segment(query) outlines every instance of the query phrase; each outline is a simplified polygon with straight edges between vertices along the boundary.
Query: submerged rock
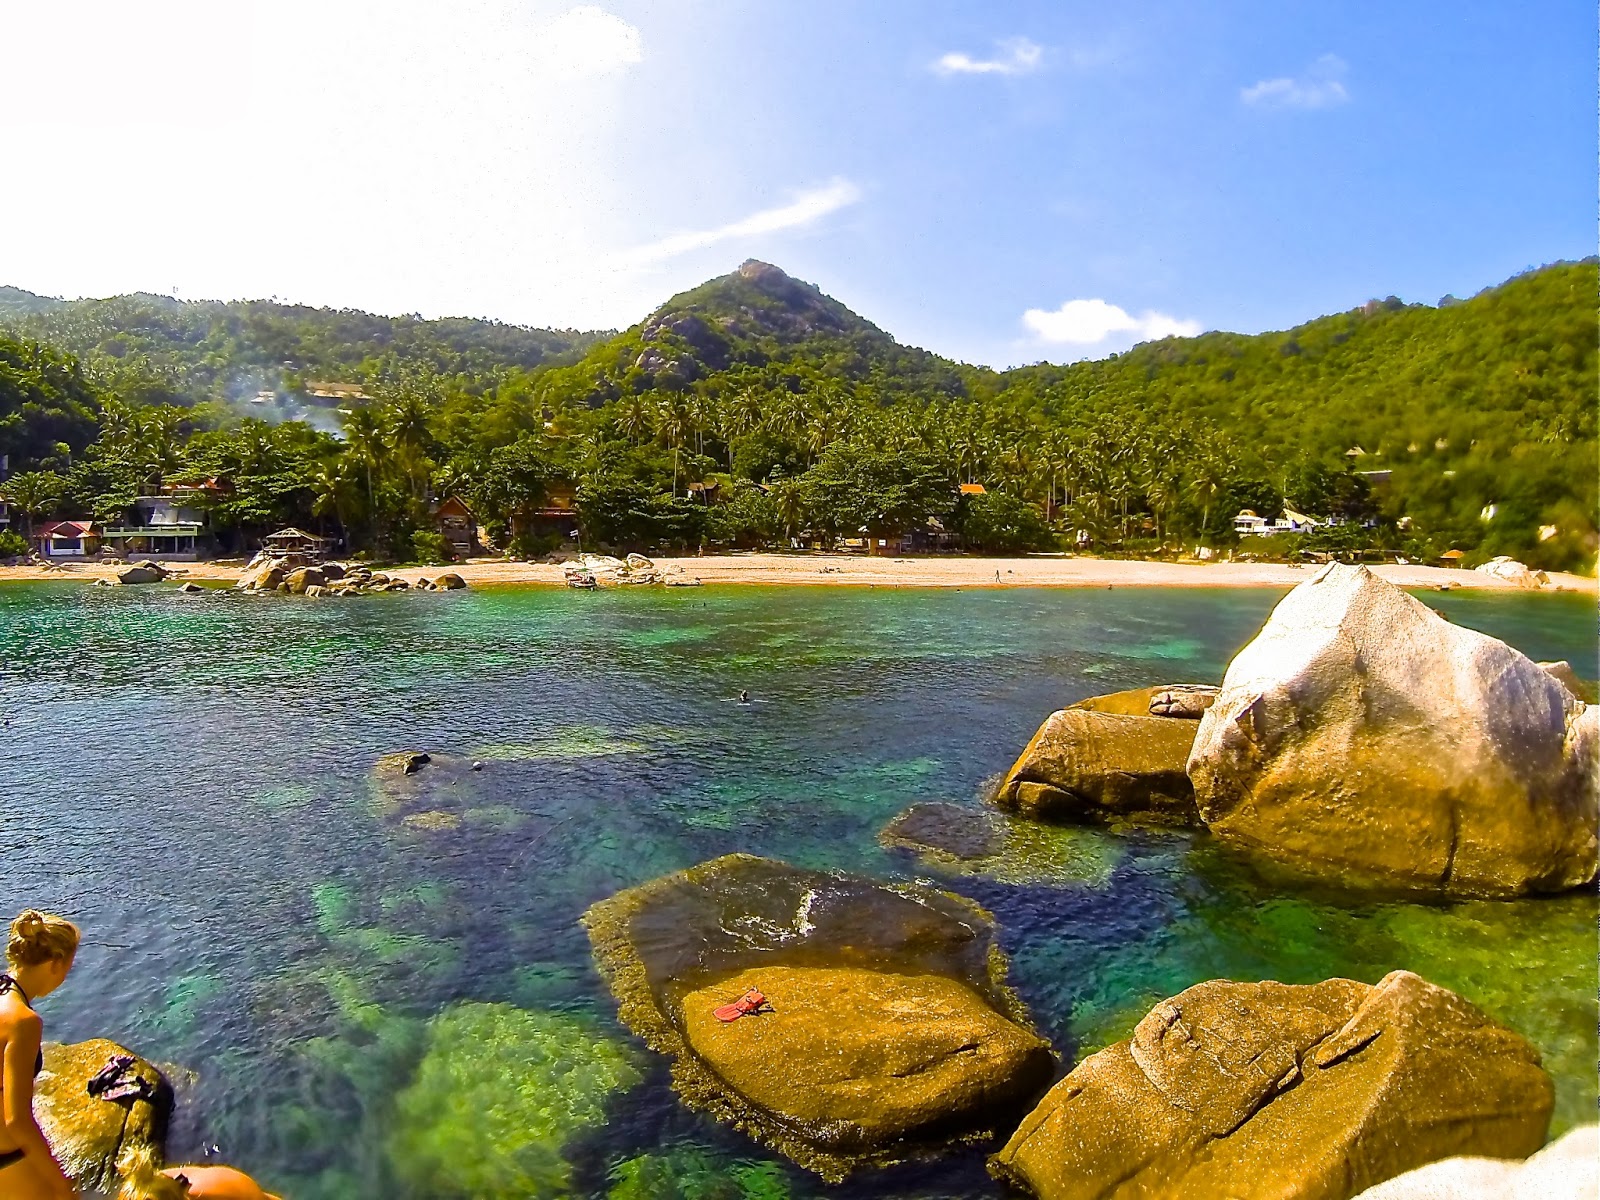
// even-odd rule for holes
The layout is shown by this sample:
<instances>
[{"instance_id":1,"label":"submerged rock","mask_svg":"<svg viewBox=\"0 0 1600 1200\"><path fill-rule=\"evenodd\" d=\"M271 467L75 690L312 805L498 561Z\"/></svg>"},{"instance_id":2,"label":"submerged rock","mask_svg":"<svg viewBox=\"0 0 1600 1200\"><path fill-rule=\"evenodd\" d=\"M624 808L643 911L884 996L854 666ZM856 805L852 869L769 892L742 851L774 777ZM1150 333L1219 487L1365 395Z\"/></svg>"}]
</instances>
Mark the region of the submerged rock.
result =
<instances>
[{"instance_id":1,"label":"submerged rock","mask_svg":"<svg viewBox=\"0 0 1600 1200\"><path fill-rule=\"evenodd\" d=\"M928 1154L949 1141L985 1136L1047 1083L1054 1063L1049 1047L1032 1032L1020 1004L1005 985L991 917L969 900L933 889L808 870L746 855L730 855L620 893L591 907L584 917L600 969L617 998L622 1021L653 1048L672 1057L674 1082L686 1102L727 1121L832 1181L853 1169ZM768 995L772 1010L723 1024L711 1012L753 986Z\"/></svg>"},{"instance_id":2,"label":"submerged rock","mask_svg":"<svg viewBox=\"0 0 1600 1200\"><path fill-rule=\"evenodd\" d=\"M1365 568L1333 564L1281 600L1259 635L1230 663L1220 697L1202 720L1188 765L1201 817L1217 836L1305 870L1350 880L1435 888L1463 894L1507 895L1560 890L1593 881L1596 868L1596 763L1600 745L1600 709L1586 707L1553 677L1507 644L1450 623Z\"/></svg>"},{"instance_id":3,"label":"submerged rock","mask_svg":"<svg viewBox=\"0 0 1600 1200\"><path fill-rule=\"evenodd\" d=\"M487 772L473 760L457 755L402 751L379 757L369 779L374 806L379 815L393 819L412 829L438 831L453 828L458 824L460 814L485 802Z\"/></svg>"},{"instance_id":4,"label":"submerged rock","mask_svg":"<svg viewBox=\"0 0 1600 1200\"><path fill-rule=\"evenodd\" d=\"M983 877L1019 886L1104 886L1125 854L1126 844L1107 830L1051 824L1013 816L990 808L944 802L915 803L891 820L877 838L885 848L906 850L916 854L925 868L941 873Z\"/></svg>"},{"instance_id":5,"label":"submerged rock","mask_svg":"<svg viewBox=\"0 0 1600 1200\"><path fill-rule=\"evenodd\" d=\"M151 1064L116 1043L102 1038L71 1044L45 1043L44 1068L35 1086L34 1112L42 1131L63 1170L81 1190L115 1190L118 1181L116 1162L123 1151L146 1147L161 1153L172 1106L172 1089L159 1071ZM145 1082L149 1097L108 1100L89 1095L87 1083L116 1055L128 1055L135 1060L130 1072Z\"/></svg>"},{"instance_id":6,"label":"submerged rock","mask_svg":"<svg viewBox=\"0 0 1600 1200\"><path fill-rule=\"evenodd\" d=\"M1133 818L1180 824L1196 823L1192 788L1185 768L1198 726L1195 722L1214 696L1213 690L1192 686L1163 686L1092 697L1054 713L1044 723L998 787L994 799L997 806L1035 818L1088 820Z\"/></svg>"},{"instance_id":7,"label":"submerged rock","mask_svg":"<svg viewBox=\"0 0 1600 1200\"><path fill-rule=\"evenodd\" d=\"M507 1004L461 1003L444 1011L428 1023L425 1050L412 1082L396 1097L388 1154L397 1177L405 1180L412 1194L445 1200L493 1198L538 1200L571 1195L571 1168L563 1151L576 1135L604 1125L609 1098L637 1083L641 1075L627 1048L575 1016L518 1009Z\"/></svg>"},{"instance_id":8,"label":"submerged rock","mask_svg":"<svg viewBox=\"0 0 1600 1200\"><path fill-rule=\"evenodd\" d=\"M1523 1157L1542 1145L1551 1112L1553 1088L1534 1048L1456 995L1399 970L1374 987L1340 978L1309 986L1218 981L1199 984L1153 1008L1131 1038L1087 1058L1054 1087L990 1163L996 1174L1046 1200L1098 1200L1115 1196L1181 1197L1185 1200L1340 1200L1406 1170L1451 1154Z\"/></svg>"},{"instance_id":9,"label":"submerged rock","mask_svg":"<svg viewBox=\"0 0 1600 1200\"><path fill-rule=\"evenodd\" d=\"M1409 1171L1361 1192L1356 1200L1593 1200L1600 1191L1600 1126L1590 1124L1574 1129L1522 1162L1483 1157L1452 1157Z\"/></svg>"}]
</instances>

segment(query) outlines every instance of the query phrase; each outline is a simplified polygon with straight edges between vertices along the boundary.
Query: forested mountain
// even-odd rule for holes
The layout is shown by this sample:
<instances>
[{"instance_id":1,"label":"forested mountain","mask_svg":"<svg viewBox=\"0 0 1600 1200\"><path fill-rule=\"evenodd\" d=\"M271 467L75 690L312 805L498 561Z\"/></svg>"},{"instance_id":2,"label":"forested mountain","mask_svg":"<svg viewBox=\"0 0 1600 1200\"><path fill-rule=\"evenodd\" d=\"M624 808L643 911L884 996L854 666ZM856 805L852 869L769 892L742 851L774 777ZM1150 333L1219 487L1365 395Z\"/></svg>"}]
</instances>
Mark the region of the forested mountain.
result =
<instances>
[{"instance_id":1,"label":"forested mountain","mask_svg":"<svg viewBox=\"0 0 1600 1200\"><path fill-rule=\"evenodd\" d=\"M1310 540L1328 550L1374 544L1422 557L1456 545L1475 559L1504 552L1541 566L1593 569L1596 535L1597 265L1593 259L1535 270L1467 300L1410 306L1392 297L1278 333L1168 338L1101 361L990 371L905 346L818 289L757 261L675 297L639 324L614 336L541 331L484 322L389 318L268 303L194 304L147 296L61 303L0 289L0 390L0 447L16 470L49 467L59 510L110 511L153 482L203 471L258 481L226 516L243 538L259 522L321 523L380 553L403 554L431 495L455 490L471 498L490 527L502 531L558 478L578 482L580 518L592 537L618 545L770 543L806 530L820 538L924 528L931 517L975 547L1002 549L1087 544L1132 552L1231 540L1230 516L1244 506L1270 517L1286 507L1348 521ZM242 386L294 394L311 378L362 384L365 394L342 404L336 437L290 422L270 427L217 405ZM986 495L957 499L955 483L984 483Z\"/></svg>"},{"instance_id":2,"label":"forested mountain","mask_svg":"<svg viewBox=\"0 0 1600 1200\"><path fill-rule=\"evenodd\" d=\"M262 390L300 391L308 381L366 382L412 373L457 378L480 386L512 372L571 359L604 335L568 330L545 330L467 318L425 320L415 315L394 317L265 301L182 301L149 293L66 301L0 286L0 327L19 339L44 342L73 353L107 389L132 402L185 404L246 398Z\"/></svg>"}]
</instances>

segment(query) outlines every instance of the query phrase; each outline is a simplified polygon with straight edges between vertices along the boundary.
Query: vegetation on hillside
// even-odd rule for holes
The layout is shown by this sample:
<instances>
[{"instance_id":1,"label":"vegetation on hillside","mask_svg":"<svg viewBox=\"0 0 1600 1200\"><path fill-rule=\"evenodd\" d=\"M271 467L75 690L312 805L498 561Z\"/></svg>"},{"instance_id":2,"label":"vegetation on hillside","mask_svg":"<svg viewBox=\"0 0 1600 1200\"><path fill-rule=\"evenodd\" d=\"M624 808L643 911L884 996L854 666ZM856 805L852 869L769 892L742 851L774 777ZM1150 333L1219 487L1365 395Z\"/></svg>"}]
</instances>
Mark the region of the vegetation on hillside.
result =
<instances>
[{"instance_id":1,"label":"vegetation on hillside","mask_svg":"<svg viewBox=\"0 0 1600 1200\"><path fill-rule=\"evenodd\" d=\"M1392 298L1276 333L1165 339L1101 361L993 372L906 347L813 287L759 262L675 297L641 324L612 337L528 330L482 322L425 322L268 304L187 305L149 296L64 304L0 290L0 445L41 515L70 512L109 516L158 484L218 475L235 485L214 516L242 548L265 528L284 521L319 527L377 555L408 556L434 497L459 492L499 537L542 504L553 482L576 485L579 523L592 542L620 546L781 544L805 533L820 539L940 532L971 548L1005 552L1073 545L1144 553L1232 541L1231 517L1243 507L1272 518L1287 508L1344 521L1291 546L1347 551L1372 545L1424 559L1454 545L1477 559L1505 553L1542 567L1592 570L1596 543L1597 263L1592 259L1535 270L1468 300L1410 306ZM270 425L218 404L251 371L272 371L278 388L293 390L313 375L364 386L323 431L294 420Z\"/></svg>"}]
</instances>

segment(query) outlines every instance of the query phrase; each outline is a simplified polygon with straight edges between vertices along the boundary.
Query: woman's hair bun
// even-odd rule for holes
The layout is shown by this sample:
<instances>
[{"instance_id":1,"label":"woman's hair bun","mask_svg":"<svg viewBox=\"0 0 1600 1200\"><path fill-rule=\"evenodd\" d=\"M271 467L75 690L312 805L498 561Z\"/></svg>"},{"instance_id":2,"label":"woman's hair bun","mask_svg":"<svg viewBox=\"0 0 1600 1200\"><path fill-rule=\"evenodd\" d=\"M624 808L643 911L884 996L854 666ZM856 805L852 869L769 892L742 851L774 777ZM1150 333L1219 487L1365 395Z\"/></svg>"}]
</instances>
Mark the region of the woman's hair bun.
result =
<instances>
[{"instance_id":1,"label":"woman's hair bun","mask_svg":"<svg viewBox=\"0 0 1600 1200\"><path fill-rule=\"evenodd\" d=\"M69 958L76 952L80 938L79 930L72 922L63 917L29 908L23 911L11 922L6 953L11 964L15 966L27 966Z\"/></svg>"}]
</instances>

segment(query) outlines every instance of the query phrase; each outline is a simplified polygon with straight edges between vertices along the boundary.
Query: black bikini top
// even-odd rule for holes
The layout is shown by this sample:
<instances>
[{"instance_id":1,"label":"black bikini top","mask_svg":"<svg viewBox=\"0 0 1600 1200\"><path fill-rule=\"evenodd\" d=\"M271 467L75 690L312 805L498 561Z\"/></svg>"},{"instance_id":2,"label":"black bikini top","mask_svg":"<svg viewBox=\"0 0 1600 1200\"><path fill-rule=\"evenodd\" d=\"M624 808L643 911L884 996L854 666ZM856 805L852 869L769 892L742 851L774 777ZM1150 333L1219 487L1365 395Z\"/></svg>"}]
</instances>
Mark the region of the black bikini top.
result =
<instances>
[{"instance_id":1,"label":"black bikini top","mask_svg":"<svg viewBox=\"0 0 1600 1200\"><path fill-rule=\"evenodd\" d=\"M31 1007L31 1000L15 979L8 974L0 973L0 996L13 991L20 995L24 1003ZM34 1071L35 1079L42 1072L43 1066L42 1047L37 1056Z\"/></svg>"}]
</instances>

